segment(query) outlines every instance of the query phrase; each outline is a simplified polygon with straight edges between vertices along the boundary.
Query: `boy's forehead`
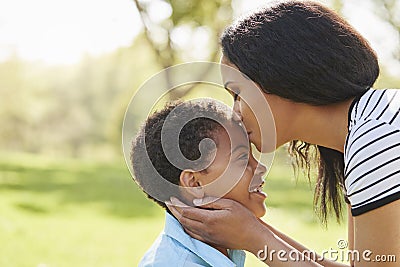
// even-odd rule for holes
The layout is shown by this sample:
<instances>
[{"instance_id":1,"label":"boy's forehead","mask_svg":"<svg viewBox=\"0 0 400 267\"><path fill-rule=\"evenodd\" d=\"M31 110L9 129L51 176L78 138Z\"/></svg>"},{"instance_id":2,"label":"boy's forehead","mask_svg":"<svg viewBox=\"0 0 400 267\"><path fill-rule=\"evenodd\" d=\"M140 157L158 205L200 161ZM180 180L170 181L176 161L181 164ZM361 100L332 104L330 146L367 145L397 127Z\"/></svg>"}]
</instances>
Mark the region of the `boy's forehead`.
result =
<instances>
[{"instance_id":1,"label":"boy's forehead","mask_svg":"<svg viewBox=\"0 0 400 267\"><path fill-rule=\"evenodd\" d=\"M249 142L248 137L245 131L242 126L235 122L234 121L231 125L225 128L224 129L218 137L220 140L219 139L219 144L220 148L224 147L225 149L229 147L230 147L230 149L229 154L235 151L239 148L242 147L249 148Z\"/></svg>"}]
</instances>

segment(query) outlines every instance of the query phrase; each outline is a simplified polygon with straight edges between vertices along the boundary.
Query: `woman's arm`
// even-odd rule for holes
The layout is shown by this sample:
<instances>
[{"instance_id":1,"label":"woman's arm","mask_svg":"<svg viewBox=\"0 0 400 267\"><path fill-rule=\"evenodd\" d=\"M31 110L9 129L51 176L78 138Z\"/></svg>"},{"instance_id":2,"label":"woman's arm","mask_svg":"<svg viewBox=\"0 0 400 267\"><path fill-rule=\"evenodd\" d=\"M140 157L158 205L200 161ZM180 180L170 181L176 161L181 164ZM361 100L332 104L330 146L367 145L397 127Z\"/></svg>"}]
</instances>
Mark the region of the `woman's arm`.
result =
<instances>
[{"instance_id":1,"label":"woman's arm","mask_svg":"<svg viewBox=\"0 0 400 267\"><path fill-rule=\"evenodd\" d=\"M400 256L400 200L353 218L351 211L351 206L348 204L348 249L351 253L345 254L345 261L349 255L350 265L355 267L368 266L381 266L390 267L399 266ZM280 238L296 249L301 252L307 250L306 247L270 226L264 223L268 228ZM349 266L325 259L321 261L316 261L323 266L332 267ZM315 259L321 259L319 257Z\"/></svg>"},{"instance_id":2,"label":"woman's arm","mask_svg":"<svg viewBox=\"0 0 400 267\"><path fill-rule=\"evenodd\" d=\"M296 249L301 252L308 250L308 249L301 244L286 235L278 230L267 224L262 221L267 227L271 228L269 229L274 233L283 240ZM351 207L349 204L347 208L348 218L348 249L353 251L354 247L354 227L353 218L351 212ZM317 261L319 263L325 266L349 266L347 265L341 264L327 259L319 260L318 259L321 259L321 257L317 257ZM354 266L352 259L350 259L350 266Z\"/></svg>"},{"instance_id":3,"label":"woman's arm","mask_svg":"<svg viewBox=\"0 0 400 267\"><path fill-rule=\"evenodd\" d=\"M392 267L399 266L400 262L400 199L391 203L363 214L354 217L354 249L359 252L362 259L361 262L354 261L354 267L369 266L379 266ZM363 252L371 260L363 259Z\"/></svg>"},{"instance_id":4,"label":"woman's arm","mask_svg":"<svg viewBox=\"0 0 400 267\"><path fill-rule=\"evenodd\" d=\"M348 204L347 206L348 220L348 249L350 250L354 250L354 219L351 213L351 205ZM350 259L350 265L354 267L354 263L353 259Z\"/></svg>"},{"instance_id":5,"label":"woman's arm","mask_svg":"<svg viewBox=\"0 0 400 267\"><path fill-rule=\"evenodd\" d=\"M260 220L263 224L271 230L274 234L294 248L305 255L309 255L307 254L310 250L298 242L271 226ZM316 254L312 256L312 259L323 266L330 267L348 267L348 265L343 264L327 259L324 258L317 254Z\"/></svg>"},{"instance_id":6,"label":"woman's arm","mask_svg":"<svg viewBox=\"0 0 400 267\"><path fill-rule=\"evenodd\" d=\"M187 232L193 237L202 241L220 246L229 248L244 249L252 253L258 257L271 267L280 266L292 266L296 267L301 266L345 266L338 263L325 261L318 263L307 257L306 253L303 261L304 254L300 252L306 250L305 247L259 220L252 213L239 203L235 201L226 199L220 199L203 206L203 209L191 207L182 207L182 203L176 200L172 201L176 206L167 205L171 211L184 227Z\"/></svg>"}]
</instances>

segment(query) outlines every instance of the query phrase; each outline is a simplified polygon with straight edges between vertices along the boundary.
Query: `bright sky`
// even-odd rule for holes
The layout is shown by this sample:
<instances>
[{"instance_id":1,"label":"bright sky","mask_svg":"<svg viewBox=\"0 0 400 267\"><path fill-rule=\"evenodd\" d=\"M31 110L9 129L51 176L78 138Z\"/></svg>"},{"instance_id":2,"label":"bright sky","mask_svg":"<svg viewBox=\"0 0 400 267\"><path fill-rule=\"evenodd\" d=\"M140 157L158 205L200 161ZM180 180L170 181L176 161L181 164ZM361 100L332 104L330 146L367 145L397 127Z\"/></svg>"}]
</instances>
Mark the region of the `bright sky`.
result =
<instances>
[{"instance_id":1,"label":"bright sky","mask_svg":"<svg viewBox=\"0 0 400 267\"><path fill-rule=\"evenodd\" d=\"M130 45L141 28L141 23L134 4L132 0L0 0L0 61L15 53L21 58L29 60L40 60L50 64L66 64L78 62L84 53L96 55L112 51L119 47ZM379 21L374 14L373 6L369 5L370 1L345 0L344 14L351 24L357 28L369 41L378 54L381 61L393 69L393 74L400 74L400 65L391 59L391 54L399 43L397 35L385 24ZM235 8L235 16L275 0L232 0ZM167 16L172 12L167 4L159 5L160 0L145 0L154 3L150 11L151 18L155 19ZM324 3L329 3L329 0L323 0Z\"/></svg>"},{"instance_id":2,"label":"bright sky","mask_svg":"<svg viewBox=\"0 0 400 267\"><path fill-rule=\"evenodd\" d=\"M41 60L51 64L64 63L76 63L85 52L95 55L110 51L122 46L127 46L131 44L135 35L139 32L141 25L134 3L130 0L8 0L0 0L0 60L15 52L21 57L28 60Z\"/></svg>"}]
</instances>

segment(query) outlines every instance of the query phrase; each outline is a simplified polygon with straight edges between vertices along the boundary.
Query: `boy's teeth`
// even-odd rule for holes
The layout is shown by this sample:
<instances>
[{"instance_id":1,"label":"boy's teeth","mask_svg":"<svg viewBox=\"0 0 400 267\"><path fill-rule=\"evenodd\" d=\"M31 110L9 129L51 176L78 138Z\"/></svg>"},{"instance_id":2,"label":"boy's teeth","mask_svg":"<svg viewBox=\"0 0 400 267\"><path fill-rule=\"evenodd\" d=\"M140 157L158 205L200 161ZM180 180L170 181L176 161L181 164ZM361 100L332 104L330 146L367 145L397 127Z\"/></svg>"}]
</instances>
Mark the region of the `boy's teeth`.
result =
<instances>
[{"instance_id":1,"label":"boy's teeth","mask_svg":"<svg viewBox=\"0 0 400 267\"><path fill-rule=\"evenodd\" d=\"M254 193L257 192L262 192L262 187L264 183L261 184L257 187L253 189L252 189L248 191Z\"/></svg>"}]
</instances>

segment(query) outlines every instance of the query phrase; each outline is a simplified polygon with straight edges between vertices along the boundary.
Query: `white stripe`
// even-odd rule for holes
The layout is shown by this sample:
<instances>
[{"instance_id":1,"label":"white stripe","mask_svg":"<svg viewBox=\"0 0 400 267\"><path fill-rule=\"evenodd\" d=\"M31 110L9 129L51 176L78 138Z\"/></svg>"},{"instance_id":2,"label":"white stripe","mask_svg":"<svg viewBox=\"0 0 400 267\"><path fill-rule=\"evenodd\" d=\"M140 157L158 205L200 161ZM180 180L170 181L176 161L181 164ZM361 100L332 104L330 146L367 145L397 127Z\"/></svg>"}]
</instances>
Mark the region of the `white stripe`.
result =
<instances>
[{"instance_id":1,"label":"white stripe","mask_svg":"<svg viewBox=\"0 0 400 267\"><path fill-rule=\"evenodd\" d=\"M351 194L356 191L375 181L384 177L400 169L400 159L390 163L385 163L386 159L384 155L380 155L368 161L356 168L354 170L346 180L345 183L347 189L347 193ZM377 166L383 166L377 169L373 171ZM355 182L354 181L360 177L363 177ZM368 171L372 171L370 173L366 174Z\"/></svg>"},{"instance_id":2,"label":"white stripe","mask_svg":"<svg viewBox=\"0 0 400 267\"><path fill-rule=\"evenodd\" d=\"M386 197L396 193L400 191L399 190L400 186L389 191L384 194L383 194L376 198L374 198L367 202L359 206L360 205L356 204L361 202L356 202L354 205L352 202L352 207L354 208L358 208L372 203L380 200ZM389 187L379 192L382 192L393 186L393 185ZM373 196L368 196L370 197L366 197L365 199L368 199Z\"/></svg>"},{"instance_id":3,"label":"white stripe","mask_svg":"<svg viewBox=\"0 0 400 267\"><path fill-rule=\"evenodd\" d=\"M389 124L384 126L380 127L378 131L372 131L374 138L367 138L361 137L360 140L362 141L356 141L351 148L346 158L346 175L353 169L355 165L360 162L372 155L389 147L400 142L400 132L395 133L385 137L372 143L365 147L364 146L374 140L388 133L395 131ZM389 156L395 153L400 148L395 148L388 151L390 153L383 152L383 154L388 157L384 158L380 157L382 161L375 163L379 164L371 167L377 166L395 157L393 156ZM371 159L366 162L370 162L373 160ZM372 135L365 134L369 137ZM364 129L367 131L369 129ZM360 168L360 166L355 168Z\"/></svg>"}]
</instances>

